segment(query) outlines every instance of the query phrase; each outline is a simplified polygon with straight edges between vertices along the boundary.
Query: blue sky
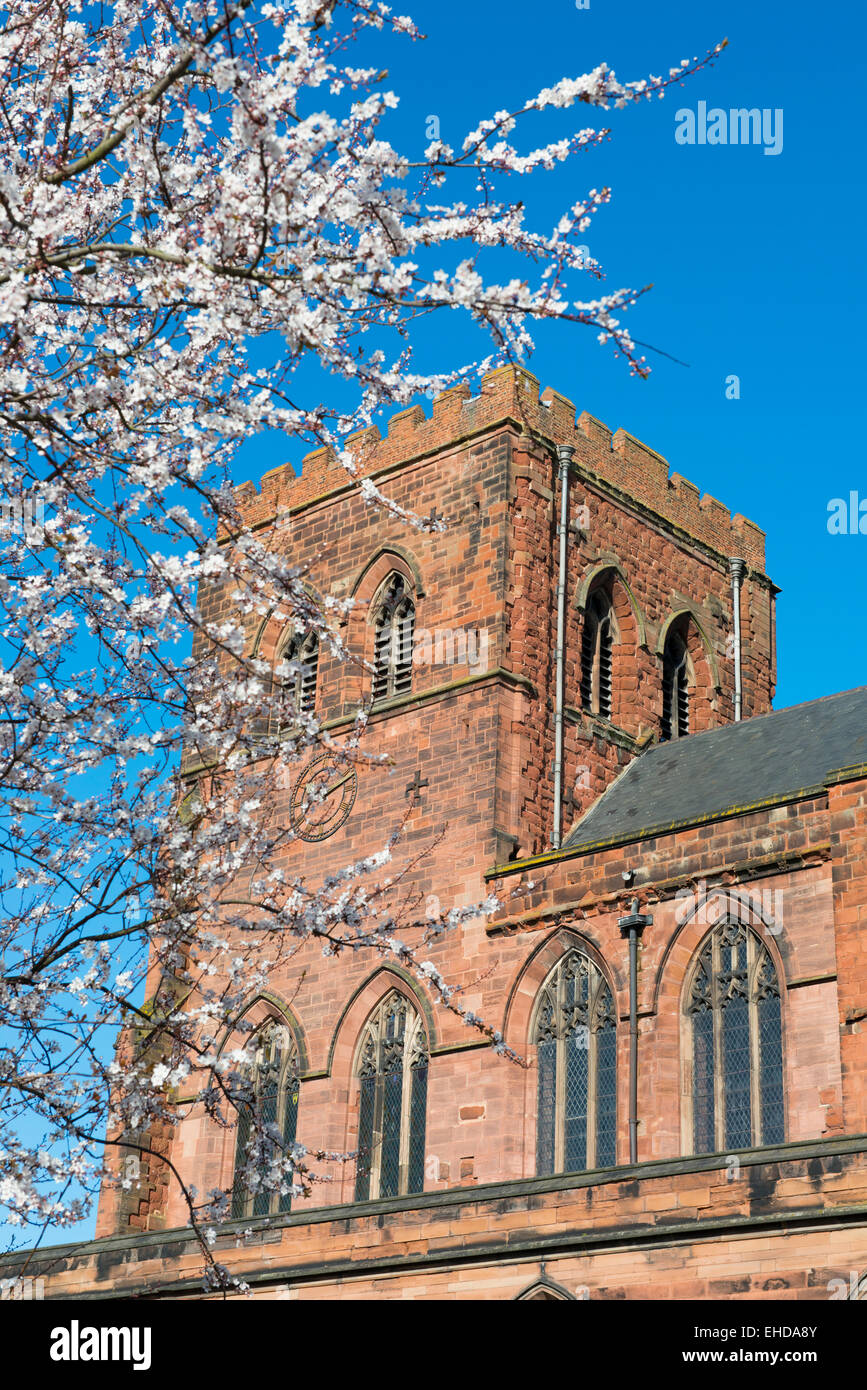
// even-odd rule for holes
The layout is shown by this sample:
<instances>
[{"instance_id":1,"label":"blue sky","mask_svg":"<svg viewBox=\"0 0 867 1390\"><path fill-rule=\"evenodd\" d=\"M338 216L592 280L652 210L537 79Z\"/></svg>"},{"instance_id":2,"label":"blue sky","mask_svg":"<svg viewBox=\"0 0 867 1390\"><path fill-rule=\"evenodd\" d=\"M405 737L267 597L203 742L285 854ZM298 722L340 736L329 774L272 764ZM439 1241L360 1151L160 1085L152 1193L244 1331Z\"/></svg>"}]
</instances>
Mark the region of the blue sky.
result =
<instances>
[{"instance_id":1,"label":"blue sky","mask_svg":"<svg viewBox=\"0 0 867 1390\"><path fill-rule=\"evenodd\" d=\"M860 142L866 23L859 7L731 0L724 6L673 0L651 6L634 0L593 0L581 11L572 0L547 0L529 7L511 0L399 0L427 36L425 43L380 40L392 87L402 102L386 133L406 154L422 153L427 116L438 115L443 139L456 145L480 118L519 104L563 75L576 75L607 59L622 80L663 72L728 36L729 46L713 67L659 99L599 118L613 129L611 141L575 157L566 167L506 186L529 207L528 225L546 231L561 210L591 187L612 186L613 198L584 239L606 270L606 287L655 285L628 319L633 334L689 364L681 367L651 353L651 379L635 380L589 330L548 324L537 331L537 351L528 366L540 378L613 427L622 426L666 456L672 468L767 530L767 570L782 590L778 604L778 707L867 682L863 612L867 535L829 535L828 502L856 491L867 502L861 340L865 306L863 153ZM761 146L677 144L675 112L704 100L709 108L755 107L783 111L783 151L766 156ZM445 370L472 357L466 322L452 312L425 331L426 367ZM236 473L240 482L305 451L273 438L245 444ZM521 148L592 122L585 107L528 125ZM731 373L740 377L740 399L726 400L725 381ZM571 286L589 297L591 281Z\"/></svg>"}]
</instances>

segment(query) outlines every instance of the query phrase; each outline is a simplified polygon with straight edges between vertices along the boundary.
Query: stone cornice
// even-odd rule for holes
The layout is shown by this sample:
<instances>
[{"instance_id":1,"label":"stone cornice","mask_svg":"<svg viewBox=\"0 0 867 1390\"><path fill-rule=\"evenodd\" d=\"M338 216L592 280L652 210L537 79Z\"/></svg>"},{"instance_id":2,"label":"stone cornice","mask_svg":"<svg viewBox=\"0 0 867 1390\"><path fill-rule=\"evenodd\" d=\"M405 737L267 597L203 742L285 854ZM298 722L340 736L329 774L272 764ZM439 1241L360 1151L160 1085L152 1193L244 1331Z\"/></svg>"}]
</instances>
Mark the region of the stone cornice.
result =
<instances>
[{"instance_id":1,"label":"stone cornice","mask_svg":"<svg viewBox=\"0 0 867 1390\"><path fill-rule=\"evenodd\" d=\"M382 1257L312 1261L289 1266L274 1263L247 1272L240 1261L235 1272L252 1286L404 1270L471 1262L485 1265L502 1258L535 1258L547 1251L566 1253L700 1241L728 1236L750 1237L802 1227L827 1229L845 1222L867 1226L867 1202L828 1206L817 1192L816 1205L750 1214L728 1213L700 1218L626 1224L621 1227L581 1231L569 1226L560 1231L533 1234L511 1230L503 1240L491 1240L490 1234L431 1252L403 1253ZM245 1219L223 1223L217 1229L216 1250L234 1248L241 1233L248 1229L275 1244L286 1229L319 1224L377 1219L406 1212L435 1212L470 1205L526 1203L535 1210L542 1195L613 1185L661 1181L685 1175L724 1172L731 1153L648 1161L609 1169L539 1178L527 1178L365 1202L342 1203L265 1219ZM0 1268L14 1276L24 1262L34 1278L49 1266L73 1259L77 1265L91 1258L107 1267L130 1251L140 1262L155 1257L164 1263L191 1251L197 1243L188 1227L111 1237L1 1256ZM740 1168L812 1162L867 1153L867 1133L737 1151ZM167 1279L157 1283L152 1280L75 1292L75 1299L201 1295L201 1278Z\"/></svg>"},{"instance_id":2,"label":"stone cornice","mask_svg":"<svg viewBox=\"0 0 867 1390\"><path fill-rule=\"evenodd\" d=\"M818 784L747 804L733 806L701 816L654 825L574 847L565 847L532 857L494 866L484 873L487 880L514 875L570 859L584 857L606 850L672 834L691 828L749 815L770 808L818 798L825 800L829 791L826 785Z\"/></svg>"},{"instance_id":3,"label":"stone cornice","mask_svg":"<svg viewBox=\"0 0 867 1390\"><path fill-rule=\"evenodd\" d=\"M720 887L724 878L731 877L724 887L734 887L753 880L813 868L829 859L831 854L830 842L822 842L801 851L774 853L737 861L698 873L691 871L676 876L636 878L632 885L602 894L535 908L511 918L490 920L486 928L489 935L534 929L535 922L545 927L551 920L574 914L584 917L617 909L639 889L647 896L647 903L653 903L675 897L679 890L693 886L699 878L712 888ZM497 875L493 869L485 875L489 879Z\"/></svg>"}]
</instances>

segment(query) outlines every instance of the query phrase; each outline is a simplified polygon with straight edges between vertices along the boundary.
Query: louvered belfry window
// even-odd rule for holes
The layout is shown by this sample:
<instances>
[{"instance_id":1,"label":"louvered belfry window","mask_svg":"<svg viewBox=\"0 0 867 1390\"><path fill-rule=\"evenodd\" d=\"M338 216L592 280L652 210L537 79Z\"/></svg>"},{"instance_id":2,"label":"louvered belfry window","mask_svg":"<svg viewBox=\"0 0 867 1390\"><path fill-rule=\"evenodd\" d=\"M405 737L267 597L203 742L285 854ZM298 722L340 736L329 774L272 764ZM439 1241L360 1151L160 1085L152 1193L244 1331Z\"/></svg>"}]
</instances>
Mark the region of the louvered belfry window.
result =
<instances>
[{"instance_id":1,"label":"louvered belfry window","mask_svg":"<svg viewBox=\"0 0 867 1390\"><path fill-rule=\"evenodd\" d=\"M305 635L296 635L286 644L278 659L278 665L283 662L297 664L297 669L291 672L284 681L284 689L288 698L281 711L275 709L272 720L272 728L275 722L279 728L291 727L300 716L312 714L315 710L318 670L319 641L315 632L310 632Z\"/></svg>"},{"instance_id":2,"label":"louvered belfry window","mask_svg":"<svg viewBox=\"0 0 867 1390\"><path fill-rule=\"evenodd\" d=\"M663 696L662 739L667 740L684 736L689 733L690 714L689 701L689 680L687 648L682 638L673 632L667 639L663 659Z\"/></svg>"},{"instance_id":3,"label":"louvered belfry window","mask_svg":"<svg viewBox=\"0 0 867 1390\"><path fill-rule=\"evenodd\" d=\"M703 1154L784 1142L784 1113L780 990L774 963L757 933L741 922L727 921L714 929L702 946L688 996L687 1013L691 1041L693 1134L694 1153Z\"/></svg>"},{"instance_id":4,"label":"louvered belfry window","mask_svg":"<svg viewBox=\"0 0 867 1390\"><path fill-rule=\"evenodd\" d=\"M360 1047L356 1072L360 1087L357 1173L355 1191L356 1200L383 1198L423 1191L428 1062L426 1038L420 1015L399 991L391 991L366 1023Z\"/></svg>"},{"instance_id":5,"label":"louvered belfry window","mask_svg":"<svg viewBox=\"0 0 867 1390\"><path fill-rule=\"evenodd\" d=\"M376 611L375 632L373 697L375 703L410 692L412 685L413 640L415 616L415 608L407 582L402 575L394 574L389 580Z\"/></svg>"},{"instance_id":6,"label":"louvered belfry window","mask_svg":"<svg viewBox=\"0 0 867 1390\"><path fill-rule=\"evenodd\" d=\"M610 720L612 713L612 673L613 621L610 597L604 591L598 590L591 595L586 607L582 641L581 664L581 690L582 708Z\"/></svg>"},{"instance_id":7,"label":"louvered belfry window","mask_svg":"<svg viewBox=\"0 0 867 1390\"><path fill-rule=\"evenodd\" d=\"M263 1165L277 1181L280 1177L280 1165L296 1135L299 1093L297 1044L289 1028L271 1019L258 1030L246 1049L253 1055L247 1074L248 1094L238 1103L234 1177L231 1210L233 1218L255 1217L290 1211L291 1196L280 1192L276 1187L263 1189L256 1178L245 1178L244 1169L252 1164L259 1170ZM269 1126L275 1127L282 1139L267 1131ZM283 1169L283 1182L289 1181Z\"/></svg>"},{"instance_id":8,"label":"louvered belfry window","mask_svg":"<svg viewBox=\"0 0 867 1390\"><path fill-rule=\"evenodd\" d=\"M616 1163L616 1023L612 991L598 967L582 952L574 948L562 958L544 985L537 1008L533 1037L538 1052L537 1172L542 1175L612 1166Z\"/></svg>"}]
</instances>

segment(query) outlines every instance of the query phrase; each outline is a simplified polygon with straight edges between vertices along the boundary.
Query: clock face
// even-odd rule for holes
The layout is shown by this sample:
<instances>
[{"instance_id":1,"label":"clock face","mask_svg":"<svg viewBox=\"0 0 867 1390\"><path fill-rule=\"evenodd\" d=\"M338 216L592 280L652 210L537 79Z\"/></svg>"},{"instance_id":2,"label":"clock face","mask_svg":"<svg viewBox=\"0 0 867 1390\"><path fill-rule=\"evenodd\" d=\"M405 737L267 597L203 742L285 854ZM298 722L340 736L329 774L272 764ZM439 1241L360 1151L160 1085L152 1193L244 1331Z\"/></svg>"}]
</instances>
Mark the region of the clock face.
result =
<instances>
[{"instance_id":1,"label":"clock face","mask_svg":"<svg viewBox=\"0 0 867 1390\"><path fill-rule=\"evenodd\" d=\"M335 754L327 752L319 755L310 762L299 777L292 791L290 803L290 824L296 834L305 841L318 841L326 839L344 824L352 809L356 796L358 779L355 767L342 761Z\"/></svg>"}]
</instances>

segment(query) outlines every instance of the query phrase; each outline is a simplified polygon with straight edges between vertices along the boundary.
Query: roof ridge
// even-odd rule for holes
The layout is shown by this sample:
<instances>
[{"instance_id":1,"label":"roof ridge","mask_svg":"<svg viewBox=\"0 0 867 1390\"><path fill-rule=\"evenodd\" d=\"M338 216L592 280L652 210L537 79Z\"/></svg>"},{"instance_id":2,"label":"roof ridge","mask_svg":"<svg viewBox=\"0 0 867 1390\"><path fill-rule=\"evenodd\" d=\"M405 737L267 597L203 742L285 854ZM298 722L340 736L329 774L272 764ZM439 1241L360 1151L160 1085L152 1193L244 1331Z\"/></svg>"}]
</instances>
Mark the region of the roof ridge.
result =
<instances>
[{"instance_id":1,"label":"roof ridge","mask_svg":"<svg viewBox=\"0 0 867 1390\"><path fill-rule=\"evenodd\" d=\"M818 704L852 694L867 692L867 684L845 690L831 693L792 705L785 706L778 710L769 711L768 714L780 714L791 710L800 709L810 704ZM756 718L766 717L764 716L752 716Z\"/></svg>"},{"instance_id":2,"label":"roof ridge","mask_svg":"<svg viewBox=\"0 0 867 1390\"><path fill-rule=\"evenodd\" d=\"M739 721L732 721L698 731L688 736L690 740L699 739L707 735L744 727L772 718L799 710L804 710L811 706L819 706L848 695L867 694L867 684L849 689L832 693L795 704L753 715ZM643 757L654 749L665 747L679 740L668 740L653 743L638 756Z\"/></svg>"}]
</instances>

